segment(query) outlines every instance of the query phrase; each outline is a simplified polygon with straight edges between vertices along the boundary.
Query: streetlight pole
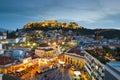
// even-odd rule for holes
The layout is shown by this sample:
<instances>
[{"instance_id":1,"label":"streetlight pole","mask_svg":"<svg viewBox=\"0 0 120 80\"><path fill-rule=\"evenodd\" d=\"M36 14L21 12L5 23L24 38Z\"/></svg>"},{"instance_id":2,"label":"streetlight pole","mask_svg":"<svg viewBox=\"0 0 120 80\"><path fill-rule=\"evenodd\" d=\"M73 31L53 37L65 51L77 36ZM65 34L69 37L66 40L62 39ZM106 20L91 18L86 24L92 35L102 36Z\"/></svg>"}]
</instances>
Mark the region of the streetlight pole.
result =
<instances>
[{"instance_id":1,"label":"streetlight pole","mask_svg":"<svg viewBox=\"0 0 120 80\"><path fill-rule=\"evenodd\" d=\"M62 80L64 80L64 67L63 66L65 62L59 60L60 67L62 78Z\"/></svg>"}]
</instances>

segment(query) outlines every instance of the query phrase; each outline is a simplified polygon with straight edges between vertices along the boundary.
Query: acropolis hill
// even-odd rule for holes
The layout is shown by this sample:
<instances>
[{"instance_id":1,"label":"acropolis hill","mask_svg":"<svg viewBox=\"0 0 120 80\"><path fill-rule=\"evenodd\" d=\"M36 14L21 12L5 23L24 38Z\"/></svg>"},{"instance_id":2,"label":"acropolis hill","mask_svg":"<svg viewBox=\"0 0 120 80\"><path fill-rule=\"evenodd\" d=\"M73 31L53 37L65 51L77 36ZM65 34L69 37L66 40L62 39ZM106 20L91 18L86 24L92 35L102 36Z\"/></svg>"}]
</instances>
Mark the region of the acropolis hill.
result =
<instances>
[{"instance_id":1,"label":"acropolis hill","mask_svg":"<svg viewBox=\"0 0 120 80\"><path fill-rule=\"evenodd\" d=\"M83 28L76 23L74 22L67 23L65 22L59 22L56 20L45 20L42 22L29 22L23 27L24 29L29 28L39 27L37 28L42 27L40 28L44 27L55 28L70 28L74 29Z\"/></svg>"}]
</instances>

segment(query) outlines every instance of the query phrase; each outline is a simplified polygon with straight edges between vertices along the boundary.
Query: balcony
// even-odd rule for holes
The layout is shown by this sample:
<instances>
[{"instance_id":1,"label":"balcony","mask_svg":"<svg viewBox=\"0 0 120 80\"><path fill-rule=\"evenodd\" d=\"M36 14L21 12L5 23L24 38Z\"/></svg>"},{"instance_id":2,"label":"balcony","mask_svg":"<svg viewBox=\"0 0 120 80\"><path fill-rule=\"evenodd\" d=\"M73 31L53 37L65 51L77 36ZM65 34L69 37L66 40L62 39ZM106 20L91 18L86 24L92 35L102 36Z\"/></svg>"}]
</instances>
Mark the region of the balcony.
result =
<instances>
[{"instance_id":1,"label":"balcony","mask_svg":"<svg viewBox=\"0 0 120 80\"><path fill-rule=\"evenodd\" d=\"M101 68L98 69L98 70L101 75L103 73Z\"/></svg>"}]
</instances>

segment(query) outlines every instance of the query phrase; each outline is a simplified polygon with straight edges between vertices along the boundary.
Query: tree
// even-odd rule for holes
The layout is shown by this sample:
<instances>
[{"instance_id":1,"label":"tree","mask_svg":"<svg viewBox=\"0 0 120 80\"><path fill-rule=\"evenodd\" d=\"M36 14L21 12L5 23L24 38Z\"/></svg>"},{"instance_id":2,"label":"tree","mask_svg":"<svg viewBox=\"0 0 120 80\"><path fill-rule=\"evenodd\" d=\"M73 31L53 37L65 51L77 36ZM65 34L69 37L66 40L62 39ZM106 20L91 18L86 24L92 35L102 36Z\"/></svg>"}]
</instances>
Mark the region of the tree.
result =
<instances>
[{"instance_id":1,"label":"tree","mask_svg":"<svg viewBox=\"0 0 120 80\"><path fill-rule=\"evenodd\" d=\"M16 38L16 35L14 30L13 32L9 33L8 32L7 38Z\"/></svg>"},{"instance_id":2,"label":"tree","mask_svg":"<svg viewBox=\"0 0 120 80\"><path fill-rule=\"evenodd\" d=\"M20 30L17 28L16 31L17 32Z\"/></svg>"}]
</instances>

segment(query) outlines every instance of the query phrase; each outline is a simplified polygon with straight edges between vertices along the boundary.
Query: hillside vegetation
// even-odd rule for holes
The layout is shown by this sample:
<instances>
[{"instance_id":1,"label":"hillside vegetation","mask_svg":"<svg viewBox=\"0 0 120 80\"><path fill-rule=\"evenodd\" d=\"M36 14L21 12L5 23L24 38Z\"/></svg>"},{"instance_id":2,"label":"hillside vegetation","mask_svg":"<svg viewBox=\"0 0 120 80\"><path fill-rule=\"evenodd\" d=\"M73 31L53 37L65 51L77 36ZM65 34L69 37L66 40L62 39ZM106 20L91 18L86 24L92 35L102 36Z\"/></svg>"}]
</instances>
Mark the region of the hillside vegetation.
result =
<instances>
[{"instance_id":1,"label":"hillside vegetation","mask_svg":"<svg viewBox=\"0 0 120 80\"><path fill-rule=\"evenodd\" d=\"M46 30L44 31L49 30L61 29L65 31L72 30L72 31L77 33L79 35L96 35L97 34L99 36L103 36L108 39L119 38L120 40L120 30L114 29L87 29L83 27L78 25L77 23L73 22L67 23L63 22L59 22L55 20L46 20L43 22L30 22L26 24L23 28L23 29L27 31L30 30L44 30L42 31Z\"/></svg>"}]
</instances>

